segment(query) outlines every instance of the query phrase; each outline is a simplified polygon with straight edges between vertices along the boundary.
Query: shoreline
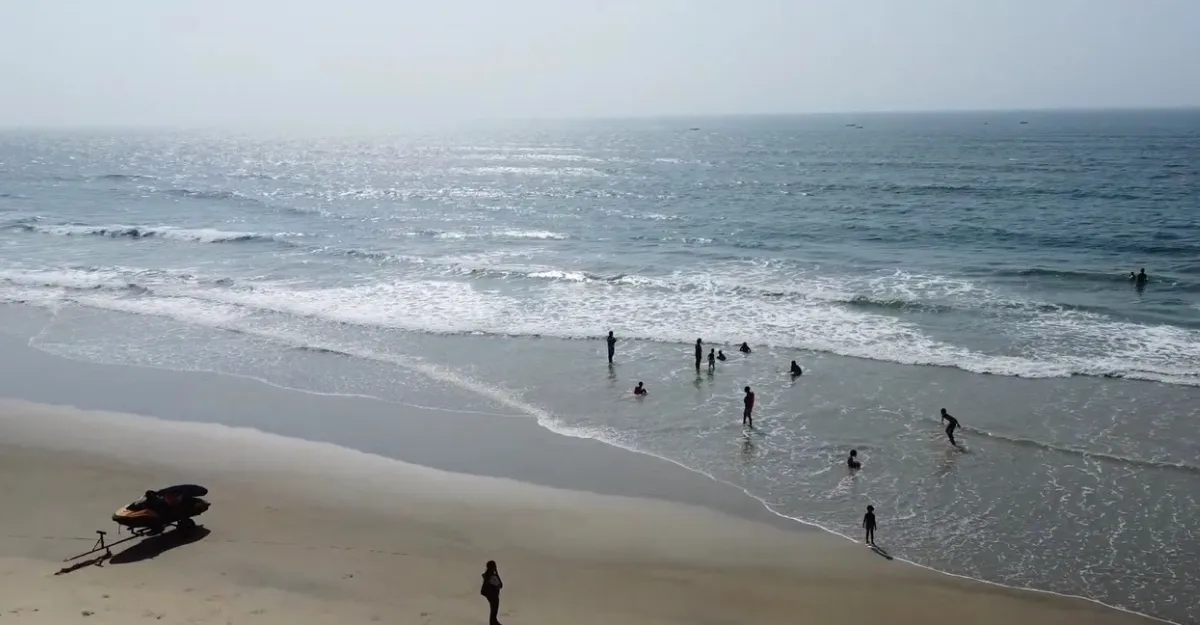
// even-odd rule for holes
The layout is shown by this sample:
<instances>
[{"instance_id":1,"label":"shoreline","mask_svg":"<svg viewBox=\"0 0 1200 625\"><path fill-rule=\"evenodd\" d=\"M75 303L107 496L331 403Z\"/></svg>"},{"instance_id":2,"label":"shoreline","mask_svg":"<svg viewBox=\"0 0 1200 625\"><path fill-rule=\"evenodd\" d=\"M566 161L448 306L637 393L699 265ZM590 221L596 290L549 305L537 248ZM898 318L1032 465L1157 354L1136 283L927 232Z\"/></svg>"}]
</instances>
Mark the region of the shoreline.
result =
<instances>
[{"instance_id":1,"label":"shoreline","mask_svg":"<svg viewBox=\"0 0 1200 625\"><path fill-rule=\"evenodd\" d=\"M317 529L351 543L363 531L374 540L394 540L403 533L413 545L424 543L420 532L448 531L455 538L443 546L448 561L465 567L464 543L498 541L500 563L551 585L553 577L598 576L587 583L612 584L614 592L632 592L630 584L651 584L636 601L648 611L631 622L684 622L693 600L707 609L758 610L764 622L794 622L798 605L847 623L872 622L899 609L924 622L957 621L963 612L978 612L971 622L1010 622L1014 615L1029 623L1108 623L1163 622L1088 600L985 583L892 562L823 533L792 531L708 508L648 498L605 495L533 485L508 479L455 474L334 445L208 423L169 421L147 416L72 409L17 400L0 400L0 427L5 433L0 455L0 476L29 508L69 507L74 496L62 497L54 486L110 497L112 509L143 490L126 485L129 474L166 481L194 481L212 486L213 511L198 520L226 536L221 548L231 552L209 566L228 567L246 551L267 559L273 576L290 561L240 535L222 510L239 510L254 528L259 502L268 509L303 506L301 520L276 519L262 527L276 542L300 539L302 523L320 518ZM23 521L45 535L83 532L105 518L79 519L46 509ZM48 559L47 545L8 545L4 557ZM203 553L213 541L204 540L169 551L173 560ZM716 589L741 584L739 593L703 597L694 588L712 583ZM366 542L343 548L345 565L367 566L355 552L369 549ZM859 601L850 615L844 612L847 599L860 593L866 581L873 600ZM961 594L954 616L938 617L953 594ZM47 472L61 472L58 483L39 482ZM466 613L479 600L470 594L461 599ZM420 556L439 566L443 557L431 551ZM586 598L570 593L565 599L571 609ZM372 575L385 576L391 565L377 563ZM49 502L43 496L48 484L56 494ZM663 579L691 580L680 587ZM386 526L381 535L362 529ZM15 506L6 514L25 518ZM536 611L538 606L521 604L520 610ZM593 622L572 614L572 622ZM675 618L659 618L665 609Z\"/></svg>"},{"instance_id":2,"label":"shoreline","mask_svg":"<svg viewBox=\"0 0 1200 625\"><path fill-rule=\"evenodd\" d=\"M504 418L492 413L477 414L451 409L434 409L443 413L432 417L459 421L448 426L452 437L418 440L418 445L443 441L477 451L481 441L519 440L524 444L533 442L543 461L534 467L484 466L462 463L463 458L439 458L430 463L415 461L416 465L459 473L516 480L523 483L605 495L629 496L703 507L795 532L824 534L857 544L856 539L805 520L785 515L738 486L723 482L671 460L604 441L556 432L525 417ZM93 395L87 403L73 404L79 408L141 414L149 412L128 409L130 405L164 405L154 396L142 397L131 390L144 387L147 376L161 394L169 395L180 388L195 388L199 379L216 385L242 399L255 388L269 396L291 396L312 410L315 397L332 402L354 401L395 413L411 411L411 407L373 398L323 394L278 386L259 379L213 372L168 370L139 365L98 364L59 356L24 346L31 357L21 359L19 371L5 371L7 359L0 360L0 396L19 396L10 391L13 385L36 391L35 379L45 380L47 371L59 371L64 364L72 368L70 378L84 383L72 385L71 393L86 398L90 389L105 387L107 391ZM1169 622L1081 596L984 580L943 571L898 557L899 562L937 574L1006 589L1081 600L1132 615ZM299 436L251 425L259 432L321 443L410 463L400 454L384 454L320 437ZM186 410L168 416L153 414L170 422L192 422L238 427L236 423L190 418ZM480 436L464 437L463 423L492 425ZM574 482L579 476L602 467L604 472L583 485ZM586 469L563 475L561 468L583 460ZM412 431L415 421L409 420L397 429ZM56 388L47 394L60 397L65 389ZM546 453L547 446L561 448L562 453ZM528 449L520 454L522 461L531 459ZM123 384L133 384L128 392L121 392ZM444 436L435 429L423 433ZM388 414L391 419L401 418L398 414ZM211 406L200 406L201 414ZM60 405L62 402L35 400ZM426 419L423 428L433 423ZM126 401L112 401L121 396ZM300 404L285 402L295 408ZM254 401L259 405L272 402Z\"/></svg>"}]
</instances>

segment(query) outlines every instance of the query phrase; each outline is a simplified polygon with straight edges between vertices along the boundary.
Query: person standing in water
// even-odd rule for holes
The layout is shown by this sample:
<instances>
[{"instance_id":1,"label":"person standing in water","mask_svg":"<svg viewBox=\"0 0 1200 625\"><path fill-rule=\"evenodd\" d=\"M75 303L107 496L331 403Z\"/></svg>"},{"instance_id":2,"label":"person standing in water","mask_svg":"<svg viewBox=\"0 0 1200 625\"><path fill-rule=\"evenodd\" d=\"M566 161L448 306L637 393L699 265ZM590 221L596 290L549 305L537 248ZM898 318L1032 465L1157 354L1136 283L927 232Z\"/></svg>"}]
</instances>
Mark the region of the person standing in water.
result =
<instances>
[{"instance_id":1,"label":"person standing in water","mask_svg":"<svg viewBox=\"0 0 1200 625\"><path fill-rule=\"evenodd\" d=\"M795 360L792 360L790 367L790 372L793 378L802 375L802 370Z\"/></svg>"},{"instance_id":2,"label":"person standing in water","mask_svg":"<svg viewBox=\"0 0 1200 625\"><path fill-rule=\"evenodd\" d=\"M708 370L710 373L715 371L716 361L715 349L710 349L708 356Z\"/></svg>"},{"instance_id":3,"label":"person standing in water","mask_svg":"<svg viewBox=\"0 0 1200 625\"><path fill-rule=\"evenodd\" d=\"M644 396L648 395L648 390L644 386L643 382L639 381L637 385L633 390L633 394L637 396Z\"/></svg>"},{"instance_id":4,"label":"person standing in water","mask_svg":"<svg viewBox=\"0 0 1200 625\"><path fill-rule=\"evenodd\" d=\"M1137 286L1145 286L1148 280L1148 277L1146 273L1144 268L1141 268L1140 272L1136 275L1135 282Z\"/></svg>"},{"instance_id":5,"label":"person standing in water","mask_svg":"<svg viewBox=\"0 0 1200 625\"><path fill-rule=\"evenodd\" d=\"M727 357L724 355L723 350L718 350L717 353L717 360L722 361L722 362L727 360Z\"/></svg>"},{"instance_id":6,"label":"person standing in water","mask_svg":"<svg viewBox=\"0 0 1200 625\"><path fill-rule=\"evenodd\" d=\"M954 438L954 430L959 427L959 423L956 418L950 415L945 408L941 408L941 417L940 421L948 421L949 423L945 430L950 442L957 447L957 444Z\"/></svg>"},{"instance_id":7,"label":"person standing in water","mask_svg":"<svg viewBox=\"0 0 1200 625\"><path fill-rule=\"evenodd\" d=\"M876 526L876 520L873 506L868 504L866 514L865 514L862 522L862 526L865 530L865 542L874 547L874 537Z\"/></svg>"},{"instance_id":8,"label":"person standing in water","mask_svg":"<svg viewBox=\"0 0 1200 625\"><path fill-rule=\"evenodd\" d=\"M744 404L743 425L747 425L751 428L753 428L753 422L752 415L755 399L755 395L749 386L744 387L745 394L744 399Z\"/></svg>"},{"instance_id":9,"label":"person standing in water","mask_svg":"<svg viewBox=\"0 0 1200 625\"><path fill-rule=\"evenodd\" d=\"M739 348L739 349L742 353L747 354L751 353L751 349L746 342L743 342Z\"/></svg>"},{"instance_id":10,"label":"person standing in water","mask_svg":"<svg viewBox=\"0 0 1200 625\"><path fill-rule=\"evenodd\" d=\"M501 625L497 619L499 606L500 591L503 587L502 581L498 573L496 562L489 560L486 564L482 577L481 595L487 599L490 607L489 625Z\"/></svg>"},{"instance_id":11,"label":"person standing in water","mask_svg":"<svg viewBox=\"0 0 1200 625\"><path fill-rule=\"evenodd\" d=\"M612 330L610 330L606 338L607 346L608 364L613 364L615 352L615 345L617 341Z\"/></svg>"},{"instance_id":12,"label":"person standing in water","mask_svg":"<svg viewBox=\"0 0 1200 625\"><path fill-rule=\"evenodd\" d=\"M695 368L697 373L701 372L700 371L701 365L703 358L703 346L702 341L699 337L695 344L695 348L694 352L695 356Z\"/></svg>"},{"instance_id":13,"label":"person standing in water","mask_svg":"<svg viewBox=\"0 0 1200 625\"><path fill-rule=\"evenodd\" d=\"M861 463L857 459L857 449L852 449L849 453L847 464L848 468L852 470L856 470L861 468Z\"/></svg>"}]
</instances>

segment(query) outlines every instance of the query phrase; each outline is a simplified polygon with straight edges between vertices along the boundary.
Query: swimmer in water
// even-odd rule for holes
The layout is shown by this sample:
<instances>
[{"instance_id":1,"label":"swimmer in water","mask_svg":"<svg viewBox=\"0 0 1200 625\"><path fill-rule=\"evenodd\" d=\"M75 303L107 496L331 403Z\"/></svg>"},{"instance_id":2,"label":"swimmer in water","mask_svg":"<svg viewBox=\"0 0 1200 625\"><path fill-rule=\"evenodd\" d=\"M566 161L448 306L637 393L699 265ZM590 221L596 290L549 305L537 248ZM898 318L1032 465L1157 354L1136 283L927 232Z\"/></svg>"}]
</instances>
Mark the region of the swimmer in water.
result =
<instances>
[{"instance_id":1,"label":"swimmer in water","mask_svg":"<svg viewBox=\"0 0 1200 625\"><path fill-rule=\"evenodd\" d=\"M941 417L940 421L948 421L949 423L945 431L952 445L957 446L954 436L953 431L959 427L959 422L943 408L941 410Z\"/></svg>"},{"instance_id":2,"label":"swimmer in water","mask_svg":"<svg viewBox=\"0 0 1200 625\"><path fill-rule=\"evenodd\" d=\"M1143 286L1148 282L1148 277L1143 267L1137 275L1136 274L1135 281L1137 286Z\"/></svg>"},{"instance_id":3,"label":"swimmer in water","mask_svg":"<svg viewBox=\"0 0 1200 625\"><path fill-rule=\"evenodd\" d=\"M742 353L747 354L751 353L751 349L746 342L743 342L739 348L739 349Z\"/></svg>"},{"instance_id":4,"label":"swimmer in water","mask_svg":"<svg viewBox=\"0 0 1200 625\"><path fill-rule=\"evenodd\" d=\"M802 375L802 370L795 360L792 360L790 367L790 372L793 378Z\"/></svg>"},{"instance_id":5,"label":"swimmer in water","mask_svg":"<svg viewBox=\"0 0 1200 625\"><path fill-rule=\"evenodd\" d=\"M708 370L710 373L715 371L716 362L715 349L710 349L708 356Z\"/></svg>"},{"instance_id":6,"label":"swimmer in water","mask_svg":"<svg viewBox=\"0 0 1200 625\"><path fill-rule=\"evenodd\" d=\"M857 459L857 451L853 449L849 451L849 456L847 462L848 468L852 470L856 470L861 468L861 463Z\"/></svg>"},{"instance_id":7,"label":"swimmer in water","mask_svg":"<svg viewBox=\"0 0 1200 625\"><path fill-rule=\"evenodd\" d=\"M727 357L724 355L723 350L719 350L718 349L716 358L720 361L726 361Z\"/></svg>"},{"instance_id":8,"label":"swimmer in water","mask_svg":"<svg viewBox=\"0 0 1200 625\"><path fill-rule=\"evenodd\" d=\"M633 390L633 394L636 396L644 396L648 395L648 390L644 386L644 382L639 381L637 385Z\"/></svg>"}]
</instances>

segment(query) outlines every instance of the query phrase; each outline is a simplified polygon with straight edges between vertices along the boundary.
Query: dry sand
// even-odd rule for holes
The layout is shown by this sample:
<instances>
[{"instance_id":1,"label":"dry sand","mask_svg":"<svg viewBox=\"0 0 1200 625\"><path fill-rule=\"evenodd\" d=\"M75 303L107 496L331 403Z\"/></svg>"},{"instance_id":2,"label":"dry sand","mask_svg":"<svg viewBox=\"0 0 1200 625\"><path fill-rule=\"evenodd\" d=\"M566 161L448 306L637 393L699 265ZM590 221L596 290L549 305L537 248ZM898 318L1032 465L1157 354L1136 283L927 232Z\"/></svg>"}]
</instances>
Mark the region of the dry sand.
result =
<instances>
[{"instance_id":1,"label":"dry sand","mask_svg":"<svg viewBox=\"0 0 1200 625\"><path fill-rule=\"evenodd\" d=\"M604 496L440 472L331 446L236 429L4 401L0 412L0 623L287 623L486 623L487 605L477 592L484 561L497 559L505 584L500 619L508 625L819 623L1084 624L1156 622L1081 600L1009 589L938 574L878 556L862 546L815 531L789 531L707 510L658 501ZM58 575L63 558L89 549L99 528L118 538L108 516L145 490L184 481L209 486L213 508L199 519L204 527L190 543L153 538L121 544L107 562Z\"/></svg>"}]
</instances>

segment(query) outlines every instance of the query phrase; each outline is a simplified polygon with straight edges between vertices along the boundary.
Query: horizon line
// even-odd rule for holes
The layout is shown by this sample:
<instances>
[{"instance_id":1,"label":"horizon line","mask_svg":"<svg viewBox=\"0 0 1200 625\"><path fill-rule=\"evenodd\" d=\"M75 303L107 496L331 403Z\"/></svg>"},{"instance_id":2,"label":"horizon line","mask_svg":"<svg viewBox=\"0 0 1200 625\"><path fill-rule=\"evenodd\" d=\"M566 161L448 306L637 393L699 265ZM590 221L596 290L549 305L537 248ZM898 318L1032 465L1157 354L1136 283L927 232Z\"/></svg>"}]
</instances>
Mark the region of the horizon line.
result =
<instances>
[{"instance_id":1,"label":"horizon line","mask_svg":"<svg viewBox=\"0 0 1200 625\"><path fill-rule=\"evenodd\" d=\"M859 116L899 116L995 114L1098 113L1171 112L1200 111L1200 104L1176 105L1092 106L1005 108L895 109L867 109L836 111L719 113L659 113L637 114L479 117L433 120L419 125L429 127L462 126L503 123L604 122L637 122L669 120ZM226 131L308 129L314 130L333 129L388 132L401 129L395 124L346 124L335 122L296 121L279 123L238 122L203 124L144 124L110 123L56 124L52 123L12 124L0 122L0 131L77 130L196 131ZM410 123L405 129L413 130Z\"/></svg>"}]
</instances>

